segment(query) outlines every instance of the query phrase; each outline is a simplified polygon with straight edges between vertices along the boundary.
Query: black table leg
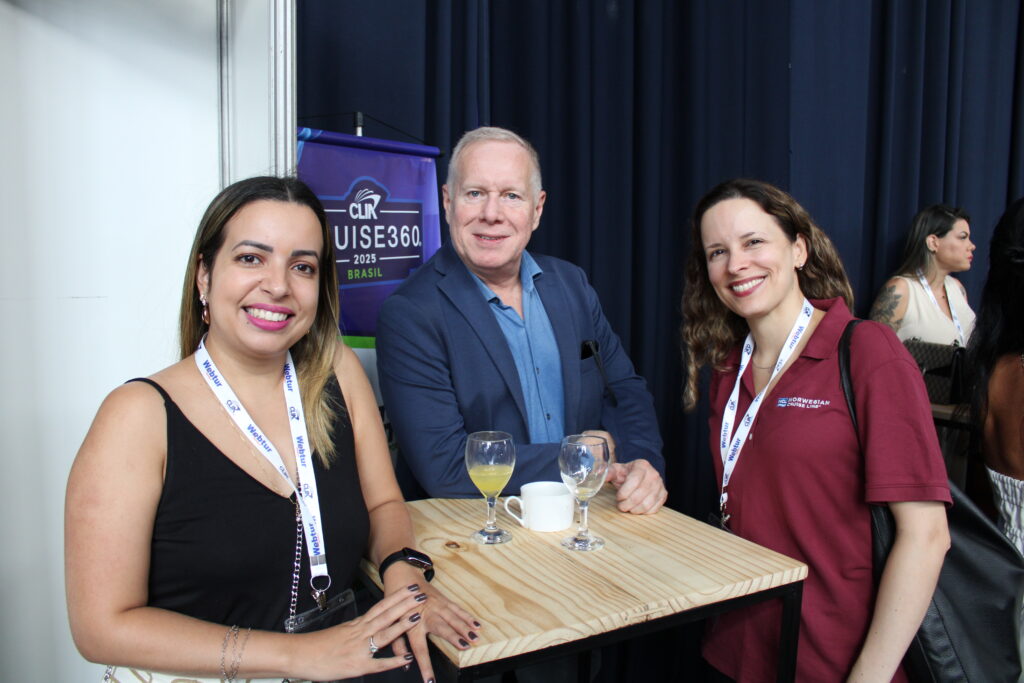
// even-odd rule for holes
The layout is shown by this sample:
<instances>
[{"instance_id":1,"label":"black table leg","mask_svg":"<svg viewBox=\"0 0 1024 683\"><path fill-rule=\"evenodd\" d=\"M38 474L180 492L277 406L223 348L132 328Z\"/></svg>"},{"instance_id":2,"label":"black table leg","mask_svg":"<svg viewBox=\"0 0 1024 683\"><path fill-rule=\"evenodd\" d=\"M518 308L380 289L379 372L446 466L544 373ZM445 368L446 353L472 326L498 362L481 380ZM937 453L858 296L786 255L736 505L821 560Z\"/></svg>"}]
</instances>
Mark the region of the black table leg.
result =
<instances>
[{"instance_id":1,"label":"black table leg","mask_svg":"<svg viewBox=\"0 0 1024 683\"><path fill-rule=\"evenodd\" d=\"M584 650L577 655L577 679L578 683L590 683L591 679L591 650Z\"/></svg>"},{"instance_id":2,"label":"black table leg","mask_svg":"<svg viewBox=\"0 0 1024 683\"><path fill-rule=\"evenodd\" d=\"M791 589L782 596L782 611L777 679L781 683L792 683L795 679L800 622L803 582L799 581L789 585Z\"/></svg>"}]
</instances>

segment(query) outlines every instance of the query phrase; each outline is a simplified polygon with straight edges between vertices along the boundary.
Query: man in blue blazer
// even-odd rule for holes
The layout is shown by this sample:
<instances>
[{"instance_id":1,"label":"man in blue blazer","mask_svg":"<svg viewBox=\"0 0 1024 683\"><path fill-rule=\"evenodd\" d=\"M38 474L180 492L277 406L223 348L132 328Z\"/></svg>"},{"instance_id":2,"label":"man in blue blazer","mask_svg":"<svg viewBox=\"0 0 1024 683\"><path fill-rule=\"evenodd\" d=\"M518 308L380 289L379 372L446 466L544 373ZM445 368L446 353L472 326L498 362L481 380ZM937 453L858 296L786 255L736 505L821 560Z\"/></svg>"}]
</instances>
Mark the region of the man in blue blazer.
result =
<instances>
[{"instance_id":1,"label":"man in blue blazer","mask_svg":"<svg viewBox=\"0 0 1024 683\"><path fill-rule=\"evenodd\" d=\"M451 239L383 303L377 327L377 352L380 387L400 448L400 468L407 466L419 484L433 497L467 497L480 495L467 475L464 459L466 436L474 431L499 430L511 433L516 445L516 467L505 493L516 493L522 484L540 480L560 480L557 458L562 436L591 430L607 437L615 459L608 478L616 485L619 509L635 513L655 513L666 500L662 444L650 395L603 314L598 298L581 269L562 260L528 253L525 248L542 215L545 197L536 153L526 140L505 129L485 127L466 133L453 150L443 197Z\"/></svg>"}]
</instances>

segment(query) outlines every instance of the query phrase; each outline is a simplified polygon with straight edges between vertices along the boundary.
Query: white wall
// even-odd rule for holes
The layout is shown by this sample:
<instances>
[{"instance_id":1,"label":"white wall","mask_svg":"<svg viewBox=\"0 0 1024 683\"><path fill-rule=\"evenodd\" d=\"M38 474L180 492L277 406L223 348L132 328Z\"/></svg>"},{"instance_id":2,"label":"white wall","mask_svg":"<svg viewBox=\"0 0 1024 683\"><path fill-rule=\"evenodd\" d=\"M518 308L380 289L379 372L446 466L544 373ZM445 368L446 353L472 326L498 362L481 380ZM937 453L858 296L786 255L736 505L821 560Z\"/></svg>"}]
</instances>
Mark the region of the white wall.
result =
<instances>
[{"instance_id":1,"label":"white wall","mask_svg":"<svg viewBox=\"0 0 1024 683\"><path fill-rule=\"evenodd\" d=\"M0 681L97 681L103 668L86 663L73 647L67 623L63 581L63 494L70 463L104 394L128 378L151 373L175 360L175 323L185 262L196 223L218 188L218 94L216 2L203 0L0 0L0 356L3 360L0 399Z\"/></svg>"},{"instance_id":2,"label":"white wall","mask_svg":"<svg viewBox=\"0 0 1024 683\"><path fill-rule=\"evenodd\" d=\"M224 49L222 115L227 133L222 140L221 159L225 172L222 177L225 184L256 175L291 175L296 171L295 36L295 0L218 0L226 5Z\"/></svg>"}]
</instances>

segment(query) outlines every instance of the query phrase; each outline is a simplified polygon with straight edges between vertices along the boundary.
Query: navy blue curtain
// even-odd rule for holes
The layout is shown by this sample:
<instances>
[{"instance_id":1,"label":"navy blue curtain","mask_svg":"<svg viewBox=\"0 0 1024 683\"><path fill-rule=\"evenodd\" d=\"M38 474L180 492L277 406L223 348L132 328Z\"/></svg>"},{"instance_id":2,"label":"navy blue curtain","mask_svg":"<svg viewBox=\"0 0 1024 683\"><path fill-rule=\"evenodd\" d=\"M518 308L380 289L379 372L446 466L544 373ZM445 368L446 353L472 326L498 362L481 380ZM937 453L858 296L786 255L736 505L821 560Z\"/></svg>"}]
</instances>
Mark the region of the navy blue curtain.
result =
<instances>
[{"instance_id":1,"label":"navy blue curtain","mask_svg":"<svg viewBox=\"0 0 1024 683\"><path fill-rule=\"evenodd\" d=\"M830 3L796 0L791 4L791 107L789 135L791 154L789 188L836 241L854 283L860 312L865 313L876 290L899 263L905 234L913 215L923 206L942 202L965 207L972 217L972 231L979 246L973 270L960 276L974 299L981 295L990 232L1006 204L1024 191L1020 177L1011 170L1020 164L1019 131L1020 9L1017 3L923 2Z\"/></svg>"},{"instance_id":2,"label":"navy blue curtain","mask_svg":"<svg viewBox=\"0 0 1024 683\"><path fill-rule=\"evenodd\" d=\"M943 202L967 208L978 249L973 270L961 276L976 301L987 271L987 245L992 228L1008 202L1024 193L1024 20L1018 3L927 0L773 0L437 0L417 3L404 0L306 0L299 5L299 124L351 133L351 111L367 112L367 135L428 142L448 151L464 130L484 124L507 126L528 137L539 150L549 200L530 249L575 261L588 272L609 318L652 390L665 442L670 506L703 519L716 498L710 467L706 406L687 416L680 409L681 365L678 338L683 253L689 243L689 215L697 199L716 182L739 175L764 179L789 190L836 242L854 285L858 313L865 315L878 288L898 264L909 220L924 205ZM686 653L661 658L649 650L612 661L601 673L607 680L650 657L658 661L654 680L686 680Z\"/></svg>"}]
</instances>

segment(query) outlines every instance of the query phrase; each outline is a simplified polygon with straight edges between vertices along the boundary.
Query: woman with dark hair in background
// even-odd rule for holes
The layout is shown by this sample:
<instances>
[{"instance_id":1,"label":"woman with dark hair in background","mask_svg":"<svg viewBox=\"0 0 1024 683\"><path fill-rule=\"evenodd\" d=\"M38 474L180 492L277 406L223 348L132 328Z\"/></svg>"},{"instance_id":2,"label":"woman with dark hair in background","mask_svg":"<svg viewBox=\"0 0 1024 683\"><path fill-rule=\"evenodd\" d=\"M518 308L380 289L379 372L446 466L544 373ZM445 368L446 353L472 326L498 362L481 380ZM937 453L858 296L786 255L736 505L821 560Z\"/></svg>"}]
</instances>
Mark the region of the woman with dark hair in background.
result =
<instances>
[{"instance_id":1,"label":"woman with dark hair in background","mask_svg":"<svg viewBox=\"0 0 1024 683\"><path fill-rule=\"evenodd\" d=\"M977 426L981 436L980 450L987 468L999 517L999 527L1024 555L1024 318L1020 296L1024 289L1024 199L1017 199L1006 211L995 228L990 245L990 266L983 292L975 329L968 351L968 365L973 384L971 403L972 422Z\"/></svg>"},{"instance_id":2,"label":"woman with dark hair in background","mask_svg":"<svg viewBox=\"0 0 1024 683\"><path fill-rule=\"evenodd\" d=\"M803 596L796 680L906 680L900 663L929 603L949 541L944 505L950 496L920 372L895 335L883 325L865 322L856 329L851 347L851 369L860 433L855 432L841 386L837 356L839 340L850 319L851 288L833 245L801 206L783 191L760 181L734 180L716 186L695 207L682 304L687 377L684 398L688 409L696 405L699 369L709 364L714 371L710 395L713 462L720 487L721 524L736 534L809 564ZM719 617L709 628L703 652L710 665L739 682L774 680L780 605L765 603ZM878 584L874 583L869 507L872 503L890 505L899 532Z\"/></svg>"},{"instance_id":3,"label":"woman with dark hair in background","mask_svg":"<svg viewBox=\"0 0 1024 683\"><path fill-rule=\"evenodd\" d=\"M966 346L974 326L974 314L967 302L965 287L950 274L970 270L975 246L970 239L969 217L962 209L941 205L934 205L924 209L915 216L905 245L903 262L894 275L883 287L872 307L869 318L890 325L901 341L914 339L937 344Z\"/></svg>"},{"instance_id":4,"label":"woman with dark hair in background","mask_svg":"<svg viewBox=\"0 0 1024 683\"><path fill-rule=\"evenodd\" d=\"M424 632L430 629L464 650L479 624L428 584L423 569L404 561L415 542L408 513L396 483L375 397L354 353L337 339L338 292L332 244L324 211L313 191L295 178L259 177L229 185L211 203L200 224L187 265L180 311L180 361L146 379L125 383L106 398L75 460L67 486L65 554L69 621L77 647L88 660L109 664L105 680L188 681L294 677L320 681L354 677L410 665L415 656L424 681L433 681ZM383 568L384 599L361 616L341 624L348 590L364 554ZM389 644L394 656L374 656Z\"/></svg>"}]
</instances>

